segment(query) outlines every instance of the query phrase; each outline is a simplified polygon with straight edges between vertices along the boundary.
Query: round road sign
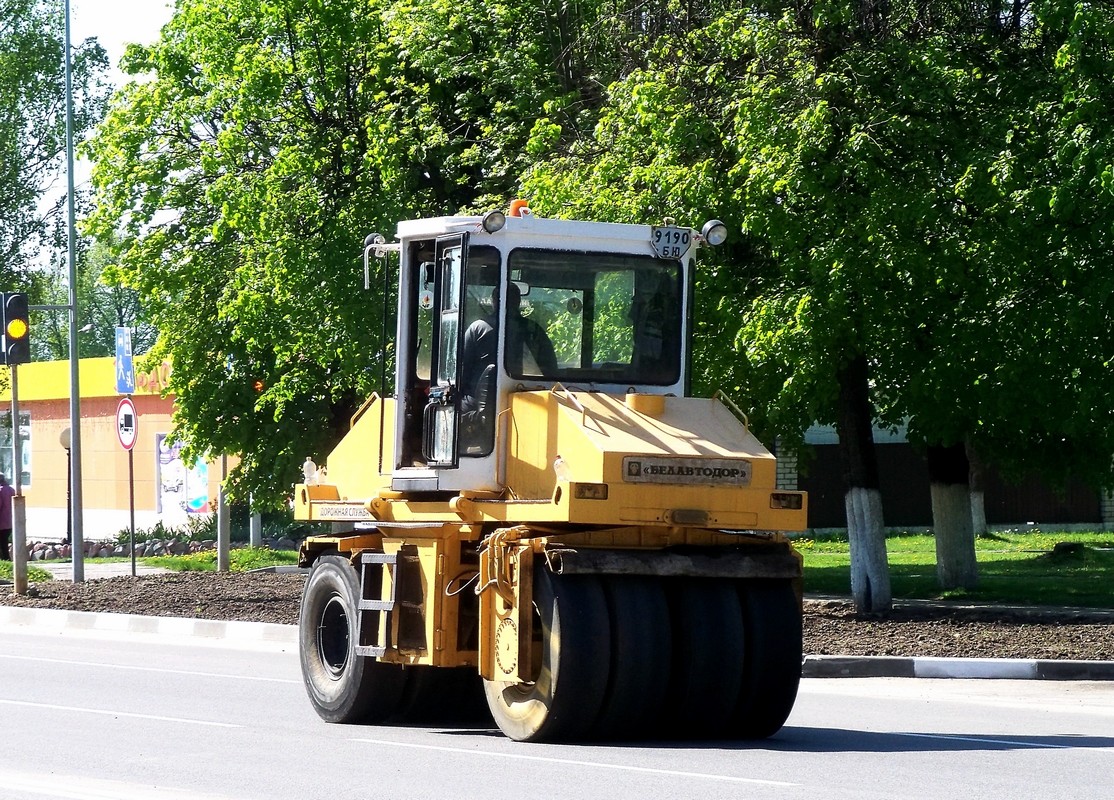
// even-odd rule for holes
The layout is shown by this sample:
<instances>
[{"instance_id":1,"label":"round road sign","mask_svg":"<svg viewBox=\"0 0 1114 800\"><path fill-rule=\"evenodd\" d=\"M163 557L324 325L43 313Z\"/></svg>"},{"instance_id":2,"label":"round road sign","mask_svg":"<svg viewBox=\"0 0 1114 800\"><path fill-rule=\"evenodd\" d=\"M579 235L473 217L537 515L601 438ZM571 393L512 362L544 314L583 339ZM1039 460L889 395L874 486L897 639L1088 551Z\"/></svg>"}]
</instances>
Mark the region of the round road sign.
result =
<instances>
[{"instance_id":1,"label":"round road sign","mask_svg":"<svg viewBox=\"0 0 1114 800\"><path fill-rule=\"evenodd\" d=\"M132 450L137 439L138 417L131 398L125 397L120 400L116 413L117 433L120 444L126 450Z\"/></svg>"}]
</instances>

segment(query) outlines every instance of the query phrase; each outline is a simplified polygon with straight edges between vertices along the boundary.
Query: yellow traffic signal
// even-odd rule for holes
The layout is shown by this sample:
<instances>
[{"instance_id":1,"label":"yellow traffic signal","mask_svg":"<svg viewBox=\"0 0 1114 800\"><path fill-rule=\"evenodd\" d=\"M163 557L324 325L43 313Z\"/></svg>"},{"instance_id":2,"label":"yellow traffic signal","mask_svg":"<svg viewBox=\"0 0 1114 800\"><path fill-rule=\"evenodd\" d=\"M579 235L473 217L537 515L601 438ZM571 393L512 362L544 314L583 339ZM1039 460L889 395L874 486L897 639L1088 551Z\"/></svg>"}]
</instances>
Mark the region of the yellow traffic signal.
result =
<instances>
[{"instance_id":1,"label":"yellow traffic signal","mask_svg":"<svg viewBox=\"0 0 1114 800\"><path fill-rule=\"evenodd\" d=\"M3 293L3 349L4 363L10 365L26 363L30 360L28 306L27 293Z\"/></svg>"}]
</instances>

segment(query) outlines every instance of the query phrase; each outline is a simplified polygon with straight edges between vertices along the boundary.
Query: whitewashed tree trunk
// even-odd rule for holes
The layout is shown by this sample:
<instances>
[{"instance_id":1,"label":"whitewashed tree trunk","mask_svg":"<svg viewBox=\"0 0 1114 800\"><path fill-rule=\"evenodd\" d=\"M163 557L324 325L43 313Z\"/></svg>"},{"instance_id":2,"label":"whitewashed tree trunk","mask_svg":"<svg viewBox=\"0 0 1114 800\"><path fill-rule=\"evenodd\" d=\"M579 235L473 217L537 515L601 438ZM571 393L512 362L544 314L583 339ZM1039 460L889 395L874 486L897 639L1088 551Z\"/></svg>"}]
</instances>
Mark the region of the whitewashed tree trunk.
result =
<instances>
[{"instance_id":1,"label":"whitewashed tree trunk","mask_svg":"<svg viewBox=\"0 0 1114 800\"><path fill-rule=\"evenodd\" d=\"M969 465L969 477L972 527L973 535L978 536L986 534L988 529L986 520L984 486L984 470L982 462L973 446L968 441L965 445L965 451Z\"/></svg>"},{"instance_id":2,"label":"whitewashed tree trunk","mask_svg":"<svg viewBox=\"0 0 1114 800\"><path fill-rule=\"evenodd\" d=\"M893 603L888 570L879 477L872 430L872 408L869 395L869 364L865 354L860 353L842 366L837 374L840 389L836 425L839 441L840 460L846 488L845 501L850 548L852 593L856 609L861 612L875 612L888 611Z\"/></svg>"},{"instance_id":3,"label":"whitewashed tree trunk","mask_svg":"<svg viewBox=\"0 0 1114 800\"><path fill-rule=\"evenodd\" d=\"M972 526L971 494L967 484L954 484L932 483L930 487L936 546L937 576L941 589L974 588L977 583L978 574Z\"/></svg>"},{"instance_id":4,"label":"whitewashed tree trunk","mask_svg":"<svg viewBox=\"0 0 1114 800\"><path fill-rule=\"evenodd\" d=\"M983 491L972 489L970 494L972 530L974 536L979 536L987 533L988 529L986 520L985 505L985 496Z\"/></svg>"},{"instance_id":5,"label":"whitewashed tree trunk","mask_svg":"<svg viewBox=\"0 0 1114 800\"><path fill-rule=\"evenodd\" d=\"M845 495L845 506L847 518L851 561L851 585L854 604L859 611L888 611L892 603L892 593L888 567L881 495L879 490L852 486Z\"/></svg>"}]
</instances>

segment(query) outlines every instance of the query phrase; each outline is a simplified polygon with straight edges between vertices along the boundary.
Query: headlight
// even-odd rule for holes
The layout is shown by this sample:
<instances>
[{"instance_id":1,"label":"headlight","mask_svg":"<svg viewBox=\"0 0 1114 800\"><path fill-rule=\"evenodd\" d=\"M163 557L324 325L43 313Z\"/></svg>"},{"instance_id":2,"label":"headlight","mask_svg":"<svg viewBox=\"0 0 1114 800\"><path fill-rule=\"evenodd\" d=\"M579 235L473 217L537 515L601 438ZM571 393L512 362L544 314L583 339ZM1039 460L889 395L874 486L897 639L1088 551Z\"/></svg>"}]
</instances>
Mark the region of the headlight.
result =
<instances>
[{"instance_id":1,"label":"headlight","mask_svg":"<svg viewBox=\"0 0 1114 800\"><path fill-rule=\"evenodd\" d=\"M727 237L727 226L721 221L713 219L706 222L702 228L701 235L705 242L711 246L718 246L724 243Z\"/></svg>"},{"instance_id":2,"label":"headlight","mask_svg":"<svg viewBox=\"0 0 1114 800\"><path fill-rule=\"evenodd\" d=\"M503 212L496 210L492 210L485 213L482 218L482 226L485 231L492 234L502 229L506 223L506 217Z\"/></svg>"}]
</instances>

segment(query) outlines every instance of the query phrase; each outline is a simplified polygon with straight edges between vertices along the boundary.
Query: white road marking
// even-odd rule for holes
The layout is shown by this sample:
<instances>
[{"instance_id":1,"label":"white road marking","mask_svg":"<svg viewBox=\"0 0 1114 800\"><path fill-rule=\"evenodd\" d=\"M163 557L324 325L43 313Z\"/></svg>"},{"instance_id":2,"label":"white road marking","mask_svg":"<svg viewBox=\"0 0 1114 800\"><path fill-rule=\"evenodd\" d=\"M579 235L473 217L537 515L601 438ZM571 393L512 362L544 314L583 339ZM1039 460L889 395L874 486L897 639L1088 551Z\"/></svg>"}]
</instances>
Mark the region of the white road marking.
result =
<instances>
[{"instance_id":1,"label":"white road marking","mask_svg":"<svg viewBox=\"0 0 1114 800\"><path fill-rule=\"evenodd\" d=\"M498 752L374 739L356 738L350 741L386 746L400 747L475 756L481 756L595 768L633 772L690 779L700 779L789 788L801 786L795 783L707 773L692 772L581 760Z\"/></svg>"},{"instance_id":2,"label":"white road marking","mask_svg":"<svg viewBox=\"0 0 1114 800\"><path fill-rule=\"evenodd\" d=\"M112 710L70 706L8 699L0 699L0 705L7 705L61 711L83 713L116 717L180 723L214 727L233 728L242 728L242 725L212 721L143 714Z\"/></svg>"},{"instance_id":3,"label":"white road marking","mask_svg":"<svg viewBox=\"0 0 1114 800\"><path fill-rule=\"evenodd\" d=\"M85 776L69 776L53 774L34 774L0 770L0 786L6 792L16 792L66 800L233 800L228 797L179 789L144 785L92 778Z\"/></svg>"},{"instance_id":4,"label":"white road marking","mask_svg":"<svg viewBox=\"0 0 1114 800\"><path fill-rule=\"evenodd\" d=\"M147 672L211 678L230 679L291 684L299 684L303 682L291 679L273 678L250 675L241 675L170 669L132 665L74 660L0 654L0 659L18 660L90 667L95 667Z\"/></svg>"}]
</instances>

